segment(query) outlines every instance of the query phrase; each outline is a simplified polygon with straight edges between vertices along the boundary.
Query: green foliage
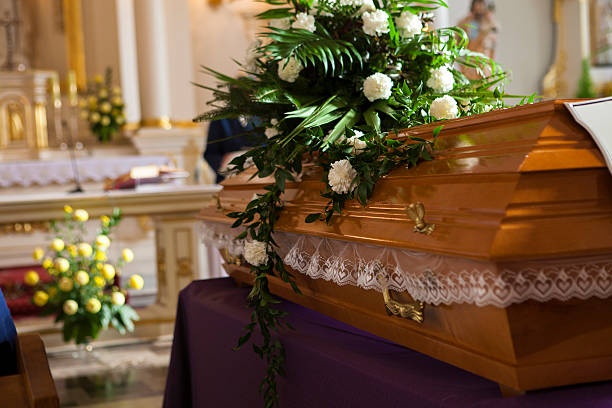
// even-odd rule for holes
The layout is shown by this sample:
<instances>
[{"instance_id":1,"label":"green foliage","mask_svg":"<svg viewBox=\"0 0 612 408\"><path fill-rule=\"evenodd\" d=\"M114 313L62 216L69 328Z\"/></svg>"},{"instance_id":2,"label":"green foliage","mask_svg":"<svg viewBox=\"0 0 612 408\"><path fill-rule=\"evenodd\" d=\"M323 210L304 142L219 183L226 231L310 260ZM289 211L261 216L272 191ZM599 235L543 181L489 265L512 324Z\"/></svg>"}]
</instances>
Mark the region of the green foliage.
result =
<instances>
[{"instance_id":1,"label":"green foliage","mask_svg":"<svg viewBox=\"0 0 612 408\"><path fill-rule=\"evenodd\" d=\"M591 76L590 69L590 62L589 58L584 58L582 62L582 69L581 76L578 83L577 98L595 98L597 95L595 91L594 84Z\"/></svg>"},{"instance_id":2,"label":"green foliage","mask_svg":"<svg viewBox=\"0 0 612 408\"><path fill-rule=\"evenodd\" d=\"M266 243L268 263L250 268L255 282L247 302L253 310L251 319L238 343L238 348L250 341L255 330L262 333L262 343L253 345L254 350L269 366L261 385L266 407L279 405L275 376L283 374L284 351L273 333L288 326L283 320L285 313L274 307L278 301L270 294L268 276L278 276L299 293L299 289L277 252L277 245L274 240L274 227L282 209L282 197L287 185L301 174L303 160L312 162L323 169L323 181L327 188L320 194L329 201L320 212L307 215L306 222L334 222L334 215L341 213L347 200L356 200L365 206L373 193L377 182L395 168L403 166L409 168L432 158L433 140L442 132L442 125L435 128L431 139L398 138L387 133L398 129L437 122L429 112L434 101L448 94L457 104L456 117L462 117L504 107L504 87L508 76L498 64L485 56L468 50L468 36L462 29L454 27L423 31L406 38L399 17L403 13L425 13L419 17L424 24L430 21L427 11L447 6L443 0L408 1L384 0L378 5L388 14L388 33L372 36L364 33L361 7L369 7L366 1L342 2L319 0L315 8L313 0L262 0L274 7L257 17L264 20L285 19L290 21L277 21L260 35L261 43L251 52L252 58L242 67L244 76L233 78L206 67L202 69L222 83L216 88L201 86L213 92L212 110L197 117L196 121L257 116L260 124L250 134L254 147L230 163L232 173L242 172L251 166L255 167L254 177L273 177L274 182L248 204L244 210L228 214L234 221L233 226L245 229L237 238ZM338 193L330 186L329 174L333 164L345 159L357 174L350 183L350 192ZM364 81L374 74L383 74L393 83L390 94L370 100L364 91ZM428 86L432 71L439 68L452 77L452 90L440 92ZM289 26L298 13L305 13L314 18L314 32ZM291 57L302 64L295 77L280 78L279 72L288 70ZM469 79L456 65L462 66L479 75L477 79ZM533 102L534 94L522 102Z\"/></svg>"}]
</instances>

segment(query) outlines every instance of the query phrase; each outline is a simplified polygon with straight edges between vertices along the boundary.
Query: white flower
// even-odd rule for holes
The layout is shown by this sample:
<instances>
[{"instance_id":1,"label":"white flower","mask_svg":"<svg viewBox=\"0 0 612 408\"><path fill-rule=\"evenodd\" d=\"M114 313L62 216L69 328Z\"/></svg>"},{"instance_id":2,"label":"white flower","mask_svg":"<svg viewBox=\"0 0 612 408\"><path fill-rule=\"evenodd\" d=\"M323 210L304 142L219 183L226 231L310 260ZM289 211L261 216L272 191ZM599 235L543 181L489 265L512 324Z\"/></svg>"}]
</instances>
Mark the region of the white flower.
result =
<instances>
[{"instance_id":1,"label":"white flower","mask_svg":"<svg viewBox=\"0 0 612 408\"><path fill-rule=\"evenodd\" d=\"M357 174L357 173L348 160L344 159L332 163L328 176L329 185L334 192L341 194L347 193L355 189L356 185L351 185Z\"/></svg>"},{"instance_id":2,"label":"white flower","mask_svg":"<svg viewBox=\"0 0 612 408\"><path fill-rule=\"evenodd\" d=\"M353 146L353 153L357 154L363 151L367 146L366 142L360 139L364 134L358 130L354 130L354 136L347 139L344 134L337 139L337 143L346 142L352 146Z\"/></svg>"},{"instance_id":3,"label":"white flower","mask_svg":"<svg viewBox=\"0 0 612 408\"><path fill-rule=\"evenodd\" d=\"M490 112L494 107L491 105L485 105L483 108L483 110L486 114L486 112Z\"/></svg>"},{"instance_id":4,"label":"white flower","mask_svg":"<svg viewBox=\"0 0 612 408\"><path fill-rule=\"evenodd\" d=\"M377 11L363 13L362 17L363 25L363 31L368 35L372 36L384 34L389 32L389 28L388 15L385 11L379 10L375 10Z\"/></svg>"},{"instance_id":5,"label":"white flower","mask_svg":"<svg viewBox=\"0 0 612 408\"><path fill-rule=\"evenodd\" d=\"M278 129L275 127L269 127L265 129L265 136L269 139L274 137L278 135L279 133Z\"/></svg>"},{"instance_id":6,"label":"white flower","mask_svg":"<svg viewBox=\"0 0 612 408\"><path fill-rule=\"evenodd\" d=\"M361 7L356 14L360 15L364 14L366 12L371 12L376 10L376 6L374 5L373 0L364 0Z\"/></svg>"},{"instance_id":7,"label":"white flower","mask_svg":"<svg viewBox=\"0 0 612 408\"><path fill-rule=\"evenodd\" d=\"M111 293L111 300L112 304L119 306L122 306L125 302L125 296L122 292L116 291Z\"/></svg>"},{"instance_id":8,"label":"white flower","mask_svg":"<svg viewBox=\"0 0 612 408\"><path fill-rule=\"evenodd\" d=\"M311 7L309 11L309 14L314 15L318 14L322 16L332 17L333 15L332 13L325 11L321 10L319 6L319 1L317 0L313 0L312 6ZM327 0L325 5L332 6L333 6L335 2L335 0Z\"/></svg>"},{"instance_id":9,"label":"white flower","mask_svg":"<svg viewBox=\"0 0 612 408\"><path fill-rule=\"evenodd\" d=\"M448 95L436 99L431 103L430 110L430 115L434 117L439 120L442 119L452 119L457 118L459 113L458 109L458 105L455 99Z\"/></svg>"},{"instance_id":10,"label":"white flower","mask_svg":"<svg viewBox=\"0 0 612 408\"><path fill-rule=\"evenodd\" d=\"M289 29L291 25L291 21L289 17L285 18L273 19L269 21L269 26L275 28L284 30L288 30Z\"/></svg>"},{"instance_id":11,"label":"white flower","mask_svg":"<svg viewBox=\"0 0 612 408\"><path fill-rule=\"evenodd\" d=\"M366 78L363 85L363 90L364 94L369 101L372 102L379 99L389 99L392 93L393 82L390 77L384 74L380 73L376 73Z\"/></svg>"},{"instance_id":12,"label":"white flower","mask_svg":"<svg viewBox=\"0 0 612 408\"><path fill-rule=\"evenodd\" d=\"M267 264L268 260L268 256L266 248L267 246L265 242L257 241L252 241L250 242L245 242L244 249L244 257L247 262L255 267Z\"/></svg>"},{"instance_id":13,"label":"white flower","mask_svg":"<svg viewBox=\"0 0 612 408\"><path fill-rule=\"evenodd\" d=\"M301 62L293 57L291 57L287 60L281 61L280 60L278 68L278 74L280 79L291 83L295 82L299 75L299 74L304 68Z\"/></svg>"},{"instance_id":14,"label":"white flower","mask_svg":"<svg viewBox=\"0 0 612 408\"><path fill-rule=\"evenodd\" d=\"M426 83L428 87L433 89L436 93L446 93L452 90L454 86L455 82L453 75L446 66L443 66L438 68L430 70L430 76Z\"/></svg>"},{"instance_id":15,"label":"white flower","mask_svg":"<svg viewBox=\"0 0 612 408\"><path fill-rule=\"evenodd\" d=\"M298 13L296 16L296 20L291 26L292 28L297 29L303 29L312 32L316 31L315 22L315 18L307 13Z\"/></svg>"},{"instance_id":16,"label":"white flower","mask_svg":"<svg viewBox=\"0 0 612 408\"><path fill-rule=\"evenodd\" d=\"M395 18L395 23L398 30L401 36L409 38L417 34L421 33L423 27L420 17L408 11L403 11L399 17Z\"/></svg>"},{"instance_id":17,"label":"white flower","mask_svg":"<svg viewBox=\"0 0 612 408\"><path fill-rule=\"evenodd\" d=\"M275 126L279 123L278 120L279 119L273 118L270 121L270 123L274 126Z\"/></svg>"}]
</instances>

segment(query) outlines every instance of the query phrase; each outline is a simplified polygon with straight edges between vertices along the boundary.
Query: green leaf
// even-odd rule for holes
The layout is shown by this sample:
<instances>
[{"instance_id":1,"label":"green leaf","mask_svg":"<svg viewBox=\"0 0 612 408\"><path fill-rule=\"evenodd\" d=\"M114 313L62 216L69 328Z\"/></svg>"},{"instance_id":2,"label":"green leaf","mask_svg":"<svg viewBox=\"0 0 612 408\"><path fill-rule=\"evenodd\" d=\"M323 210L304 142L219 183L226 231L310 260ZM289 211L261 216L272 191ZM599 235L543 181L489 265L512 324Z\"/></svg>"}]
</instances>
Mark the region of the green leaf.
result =
<instances>
[{"instance_id":1,"label":"green leaf","mask_svg":"<svg viewBox=\"0 0 612 408\"><path fill-rule=\"evenodd\" d=\"M315 222L319 220L321 216L321 213L314 213L308 215L305 220L306 223L311 223Z\"/></svg>"}]
</instances>

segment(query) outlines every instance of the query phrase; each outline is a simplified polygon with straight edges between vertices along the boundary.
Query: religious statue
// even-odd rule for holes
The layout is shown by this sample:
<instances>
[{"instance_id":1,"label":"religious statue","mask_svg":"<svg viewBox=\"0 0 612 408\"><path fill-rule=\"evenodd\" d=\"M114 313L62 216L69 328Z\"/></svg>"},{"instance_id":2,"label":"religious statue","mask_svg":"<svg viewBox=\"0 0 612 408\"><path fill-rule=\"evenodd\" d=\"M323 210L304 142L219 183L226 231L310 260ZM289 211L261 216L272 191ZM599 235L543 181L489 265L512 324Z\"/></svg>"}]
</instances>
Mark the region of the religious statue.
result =
<instances>
[{"instance_id":1,"label":"religious statue","mask_svg":"<svg viewBox=\"0 0 612 408\"><path fill-rule=\"evenodd\" d=\"M468 47L472 51L481 53L490 58L494 58L497 39L497 35L499 31L499 25L494 17L494 4L485 0L472 0L469 14L459 22L459 26L465 30L468 35L470 41ZM477 75L473 69L466 68L462 70L466 75L472 79L477 78Z\"/></svg>"},{"instance_id":2,"label":"religious statue","mask_svg":"<svg viewBox=\"0 0 612 408\"><path fill-rule=\"evenodd\" d=\"M12 0L11 5L12 11L5 10L3 18L0 21L0 26L5 30L6 52L6 57L5 62L1 68L2 70L12 71L16 69L22 71L25 69L24 64L20 64L16 62L15 54L16 54L19 48L20 36L19 32L21 23L18 12L19 8L16 0Z\"/></svg>"}]
</instances>

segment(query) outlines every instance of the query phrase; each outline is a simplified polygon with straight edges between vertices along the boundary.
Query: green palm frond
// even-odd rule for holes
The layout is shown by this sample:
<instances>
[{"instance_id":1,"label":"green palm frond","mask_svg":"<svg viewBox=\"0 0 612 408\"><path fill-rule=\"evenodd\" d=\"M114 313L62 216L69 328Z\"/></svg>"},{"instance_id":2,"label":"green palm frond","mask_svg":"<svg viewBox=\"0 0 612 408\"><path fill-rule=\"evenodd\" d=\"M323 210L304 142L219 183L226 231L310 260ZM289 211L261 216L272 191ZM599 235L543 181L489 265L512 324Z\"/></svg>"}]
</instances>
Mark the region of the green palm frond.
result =
<instances>
[{"instance_id":1,"label":"green palm frond","mask_svg":"<svg viewBox=\"0 0 612 408\"><path fill-rule=\"evenodd\" d=\"M336 71L336 67L338 64L343 71L345 63L352 65L355 60L361 65L363 64L362 57L354 46L349 42L332 38L324 34L323 35L299 29L285 30L274 28L269 28L272 30L261 35L274 41L264 46L260 47L260 52L264 53L276 60L283 60L290 57L296 58L305 66L309 64L313 66L322 65L326 74L331 71L332 76Z\"/></svg>"}]
</instances>

